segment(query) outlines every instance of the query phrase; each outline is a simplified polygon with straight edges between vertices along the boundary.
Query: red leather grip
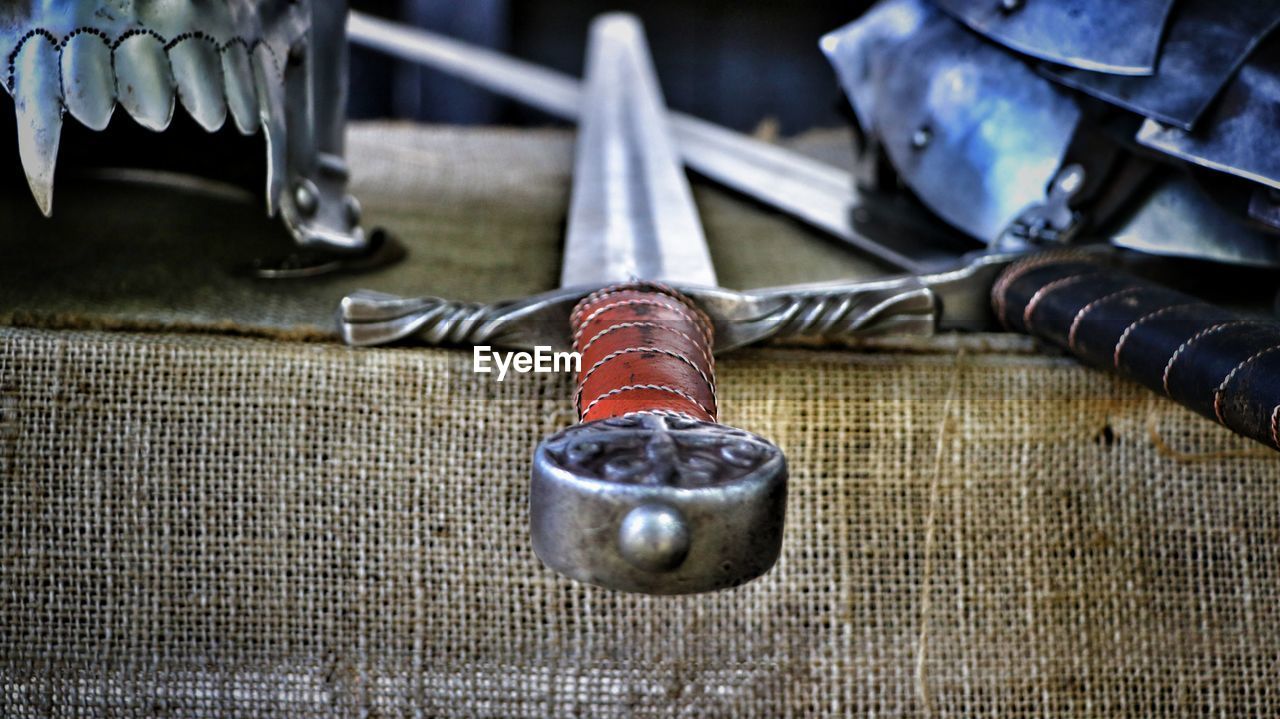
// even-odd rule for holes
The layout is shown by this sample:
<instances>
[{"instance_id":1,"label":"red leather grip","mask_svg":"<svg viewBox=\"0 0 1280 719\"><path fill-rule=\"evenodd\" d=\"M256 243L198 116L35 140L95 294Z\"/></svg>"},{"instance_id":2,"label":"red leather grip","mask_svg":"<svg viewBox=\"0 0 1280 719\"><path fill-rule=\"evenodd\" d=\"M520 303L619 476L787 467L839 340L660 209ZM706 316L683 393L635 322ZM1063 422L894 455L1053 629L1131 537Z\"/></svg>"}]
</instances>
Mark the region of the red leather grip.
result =
<instances>
[{"instance_id":1,"label":"red leather grip","mask_svg":"<svg viewBox=\"0 0 1280 719\"><path fill-rule=\"evenodd\" d=\"M571 319L575 348L581 355L577 403L582 423L636 412L661 411L677 413L706 421L715 421L717 415L711 321L686 296L656 283L628 283L605 288L583 299L575 308Z\"/></svg>"}]
</instances>

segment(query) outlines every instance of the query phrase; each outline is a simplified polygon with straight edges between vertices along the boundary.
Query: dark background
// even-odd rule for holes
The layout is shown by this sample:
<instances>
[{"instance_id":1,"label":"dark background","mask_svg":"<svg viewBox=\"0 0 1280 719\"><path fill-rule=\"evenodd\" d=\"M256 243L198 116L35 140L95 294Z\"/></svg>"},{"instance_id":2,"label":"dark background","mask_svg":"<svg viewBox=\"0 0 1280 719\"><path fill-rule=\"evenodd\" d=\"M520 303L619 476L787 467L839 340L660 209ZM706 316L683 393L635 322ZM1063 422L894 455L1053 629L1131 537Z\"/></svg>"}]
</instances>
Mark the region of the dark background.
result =
<instances>
[{"instance_id":1,"label":"dark background","mask_svg":"<svg viewBox=\"0 0 1280 719\"><path fill-rule=\"evenodd\" d=\"M617 0L407 0L372 2L352 1L353 8L414 24L580 76L589 21L598 13L614 10L632 12L643 20L668 106L743 131L754 131L765 121L776 122L779 133L790 136L814 127L833 127L846 122L834 76L817 47L822 34L856 18L865 2L738 0ZM357 48L352 53L351 118L397 117L437 123L532 125L561 124L554 119L442 75Z\"/></svg>"}]
</instances>

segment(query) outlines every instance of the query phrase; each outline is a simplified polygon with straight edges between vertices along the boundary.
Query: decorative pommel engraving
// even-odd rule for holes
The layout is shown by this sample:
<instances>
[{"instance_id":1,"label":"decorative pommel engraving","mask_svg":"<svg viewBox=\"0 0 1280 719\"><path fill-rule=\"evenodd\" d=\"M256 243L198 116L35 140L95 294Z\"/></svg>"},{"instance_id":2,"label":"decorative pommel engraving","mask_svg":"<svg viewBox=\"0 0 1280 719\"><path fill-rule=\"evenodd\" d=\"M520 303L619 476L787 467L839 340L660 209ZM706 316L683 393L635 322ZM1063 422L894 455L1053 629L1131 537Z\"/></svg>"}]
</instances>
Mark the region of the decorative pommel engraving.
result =
<instances>
[{"instance_id":1,"label":"decorative pommel engraving","mask_svg":"<svg viewBox=\"0 0 1280 719\"><path fill-rule=\"evenodd\" d=\"M769 441L739 429L671 414L646 412L577 425L549 437L540 444L534 458L531 510L533 542L536 553L549 567L575 579L615 589L656 594L681 594L735 587L764 573L774 564L780 549L785 506L786 466L782 452Z\"/></svg>"}]
</instances>

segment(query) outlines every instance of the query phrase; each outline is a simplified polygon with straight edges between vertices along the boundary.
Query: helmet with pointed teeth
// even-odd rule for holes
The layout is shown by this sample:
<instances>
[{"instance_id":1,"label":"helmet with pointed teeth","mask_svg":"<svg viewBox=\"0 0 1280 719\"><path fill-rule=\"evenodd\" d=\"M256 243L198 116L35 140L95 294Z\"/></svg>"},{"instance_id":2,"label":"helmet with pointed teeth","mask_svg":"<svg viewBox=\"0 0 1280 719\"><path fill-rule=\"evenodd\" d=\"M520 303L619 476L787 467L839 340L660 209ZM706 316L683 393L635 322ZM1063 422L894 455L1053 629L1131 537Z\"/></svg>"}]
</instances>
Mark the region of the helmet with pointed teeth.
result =
<instances>
[{"instance_id":1,"label":"helmet with pointed teeth","mask_svg":"<svg viewBox=\"0 0 1280 719\"><path fill-rule=\"evenodd\" d=\"M329 250L356 251L367 245L354 198L348 195L343 143L346 91L345 2L334 0L73 0L57 3L5 0L0 5L0 83L12 98L17 124L18 153L35 201L46 216L52 214L55 166L65 117L97 132L107 129L118 107L139 126L155 132L169 131L178 106L209 134L231 127L241 135L263 134L266 146L266 196L268 213L279 214L298 245Z\"/></svg>"}]
</instances>

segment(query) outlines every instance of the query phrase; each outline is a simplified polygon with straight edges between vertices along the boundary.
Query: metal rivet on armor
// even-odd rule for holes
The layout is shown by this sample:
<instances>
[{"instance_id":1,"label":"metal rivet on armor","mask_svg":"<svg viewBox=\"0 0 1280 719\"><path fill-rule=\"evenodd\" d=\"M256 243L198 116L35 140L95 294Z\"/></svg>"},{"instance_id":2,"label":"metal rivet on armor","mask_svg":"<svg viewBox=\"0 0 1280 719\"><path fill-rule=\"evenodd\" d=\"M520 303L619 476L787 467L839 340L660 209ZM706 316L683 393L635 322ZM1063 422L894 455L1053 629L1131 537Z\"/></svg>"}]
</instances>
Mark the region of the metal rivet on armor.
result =
<instances>
[{"instance_id":1,"label":"metal rivet on armor","mask_svg":"<svg viewBox=\"0 0 1280 719\"><path fill-rule=\"evenodd\" d=\"M660 504L648 504L635 508L628 513L620 526L618 538L620 554L630 563L640 569L651 571L669 571L676 568L684 561L690 546L690 530L684 517L674 508Z\"/></svg>"},{"instance_id":2,"label":"metal rivet on armor","mask_svg":"<svg viewBox=\"0 0 1280 719\"><path fill-rule=\"evenodd\" d=\"M923 149L929 145L933 138L932 130L927 126L922 126L915 131L911 138L911 144L914 149Z\"/></svg>"},{"instance_id":3,"label":"metal rivet on armor","mask_svg":"<svg viewBox=\"0 0 1280 719\"><path fill-rule=\"evenodd\" d=\"M297 208L300 213L306 216L311 216L315 214L318 209L319 197L318 189L310 180L302 179L297 184L294 189L294 201Z\"/></svg>"},{"instance_id":4,"label":"metal rivet on armor","mask_svg":"<svg viewBox=\"0 0 1280 719\"><path fill-rule=\"evenodd\" d=\"M345 200L345 206L347 222L350 227L354 227L360 224L362 217L362 208L360 203L354 196L348 195Z\"/></svg>"},{"instance_id":5,"label":"metal rivet on armor","mask_svg":"<svg viewBox=\"0 0 1280 719\"><path fill-rule=\"evenodd\" d=\"M1084 184L1086 175L1084 169L1081 165L1073 163L1062 169L1054 180L1054 185L1055 189L1068 196L1072 196L1078 192Z\"/></svg>"}]
</instances>

